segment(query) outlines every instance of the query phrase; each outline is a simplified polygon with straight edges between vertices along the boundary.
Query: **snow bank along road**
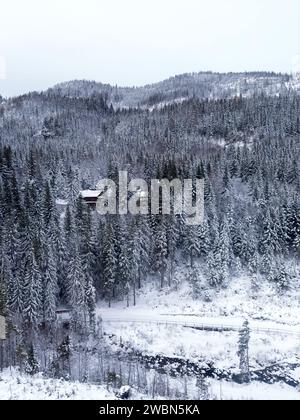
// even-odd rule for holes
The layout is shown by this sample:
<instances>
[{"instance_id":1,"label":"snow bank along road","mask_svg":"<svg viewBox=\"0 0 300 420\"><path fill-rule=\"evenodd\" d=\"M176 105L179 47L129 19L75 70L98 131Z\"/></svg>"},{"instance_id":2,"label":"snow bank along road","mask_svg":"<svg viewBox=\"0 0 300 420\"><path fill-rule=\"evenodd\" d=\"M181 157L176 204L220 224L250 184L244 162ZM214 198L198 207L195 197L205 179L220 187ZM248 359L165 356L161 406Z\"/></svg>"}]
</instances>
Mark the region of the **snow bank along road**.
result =
<instances>
[{"instance_id":1,"label":"snow bank along road","mask_svg":"<svg viewBox=\"0 0 300 420\"><path fill-rule=\"evenodd\" d=\"M194 315L160 314L155 313L130 310L110 309L101 308L100 313L103 322L118 323L154 324L161 325L171 325L187 327L207 331L239 331L242 326L244 319L242 318L228 317L217 317L213 318L207 317L198 317ZM292 325L280 324L272 321L254 320L249 320L251 332L267 333L300 335L300 325Z\"/></svg>"}]
</instances>

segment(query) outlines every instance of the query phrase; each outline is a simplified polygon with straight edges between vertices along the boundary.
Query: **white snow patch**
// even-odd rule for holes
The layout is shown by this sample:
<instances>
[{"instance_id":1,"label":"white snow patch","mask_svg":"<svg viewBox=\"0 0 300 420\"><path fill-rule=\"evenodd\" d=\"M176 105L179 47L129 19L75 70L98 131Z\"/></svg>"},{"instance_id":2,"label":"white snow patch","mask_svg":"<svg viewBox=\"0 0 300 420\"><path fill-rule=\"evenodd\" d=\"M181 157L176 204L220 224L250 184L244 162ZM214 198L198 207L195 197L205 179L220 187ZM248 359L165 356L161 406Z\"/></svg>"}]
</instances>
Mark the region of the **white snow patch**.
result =
<instances>
[{"instance_id":1,"label":"white snow patch","mask_svg":"<svg viewBox=\"0 0 300 420\"><path fill-rule=\"evenodd\" d=\"M31 376L20 373L18 369L13 368L9 369L5 369L0 375L0 400L112 400L116 399L115 395L107 390L104 386L100 386L88 384L84 384L77 382L70 382L60 379L45 379L42 374Z\"/></svg>"},{"instance_id":2,"label":"white snow patch","mask_svg":"<svg viewBox=\"0 0 300 420\"><path fill-rule=\"evenodd\" d=\"M62 206L67 206L69 204L68 201L69 200L63 199L56 199L56 204Z\"/></svg>"},{"instance_id":3,"label":"white snow patch","mask_svg":"<svg viewBox=\"0 0 300 420\"><path fill-rule=\"evenodd\" d=\"M100 195L102 191L98 190L83 190L85 191L81 191L80 194L82 198L90 198L99 197L99 195Z\"/></svg>"},{"instance_id":4,"label":"white snow patch","mask_svg":"<svg viewBox=\"0 0 300 420\"><path fill-rule=\"evenodd\" d=\"M290 387L284 384L274 384L270 385L257 382L241 385L230 382L222 381L210 381L210 390L214 396L215 395L218 400L254 400L259 401L274 400L300 400L300 392L296 389Z\"/></svg>"}]
</instances>

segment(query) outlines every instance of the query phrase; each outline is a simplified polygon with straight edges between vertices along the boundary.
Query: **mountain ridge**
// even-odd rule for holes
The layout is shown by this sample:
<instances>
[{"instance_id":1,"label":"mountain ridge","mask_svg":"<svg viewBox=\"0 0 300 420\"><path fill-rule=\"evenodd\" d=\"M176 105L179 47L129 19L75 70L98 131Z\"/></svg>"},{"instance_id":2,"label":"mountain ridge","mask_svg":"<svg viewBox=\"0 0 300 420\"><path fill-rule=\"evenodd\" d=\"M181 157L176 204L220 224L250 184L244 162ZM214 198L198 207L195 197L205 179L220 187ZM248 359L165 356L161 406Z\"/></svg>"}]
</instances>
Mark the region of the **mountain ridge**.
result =
<instances>
[{"instance_id":1,"label":"mountain ridge","mask_svg":"<svg viewBox=\"0 0 300 420\"><path fill-rule=\"evenodd\" d=\"M300 80L299 75L291 75L282 73L268 72L248 72L228 73L201 72L197 73L185 73L180 75L176 75L156 83L148 84L143 86L121 87L117 85L105 84L100 82L84 80L74 80L60 83L47 90L48 93L53 93L71 97L88 97L99 94L104 95L109 103L118 108L135 107L153 107L180 100L190 99L192 97L197 97L200 99L224 99L236 96L250 97L256 94L264 94L273 96L286 93L292 91L300 92Z\"/></svg>"}]
</instances>

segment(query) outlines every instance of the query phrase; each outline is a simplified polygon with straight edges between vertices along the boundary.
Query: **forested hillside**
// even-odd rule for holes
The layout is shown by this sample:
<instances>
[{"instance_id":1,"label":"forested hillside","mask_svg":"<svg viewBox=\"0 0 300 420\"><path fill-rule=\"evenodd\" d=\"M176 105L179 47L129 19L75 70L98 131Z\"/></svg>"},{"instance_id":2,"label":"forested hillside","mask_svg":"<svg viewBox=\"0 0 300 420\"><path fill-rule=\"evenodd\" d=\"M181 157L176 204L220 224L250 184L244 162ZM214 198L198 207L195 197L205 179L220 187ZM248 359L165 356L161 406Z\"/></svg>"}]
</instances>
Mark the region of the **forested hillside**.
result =
<instances>
[{"instance_id":1,"label":"forested hillside","mask_svg":"<svg viewBox=\"0 0 300 420\"><path fill-rule=\"evenodd\" d=\"M262 93L274 96L281 94L285 94L293 90L300 90L299 81L297 75L277 74L273 72L226 73L199 72L201 73L189 73L175 76L161 82L140 87L121 87L89 81L84 81L77 80L56 85L48 91L71 97L88 97L94 94L101 94L105 96L109 103L119 108L126 107L145 107L158 106L175 101L181 101L189 98L196 97L200 99L226 99L241 95L248 97L253 95Z\"/></svg>"},{"instance_id":2,"label":"forested hillside","mask_svg":"<svg viewBox=\"0 0 300 420\"><path fill-rule=\"evenodd\" d=\"M136 292L153 276L159 278L160 288L187 280L193 286L193 299L213 299L215 291L228 286L233 278L245 272L251 275L254 290L268 281L280 295L292 290L299 282L300 224L300 179L299 174L300 96L295 90L287 88L288 76L269 75L262 84L268 83L268 78L278 78L281 89L275 94L257 88L237 96L224 89L220 98L209 99L216 79L224 82L224 76L210 74L201 76L192 94L190 77L176 78L155 88L155 96L161 87L179 85L176 89L154 98L150 88L136 99L128 100L127 108L114 107L117 95L126 95L128 91L110 89L98 94L93 85L82 83L79 94L73 84L40 93L33 93L3 101L0 107L0 312L8 317L12 337L9 362L21 356L17 349L28 346L37 334L53 330L59 307L70 307L73 331L82 334L93 334L96 328L95 307L97 300L105 300L109 306L122 299L134 305ZM199 226L186 226L183 216L113 216L101 217L84 204L79 196L80 190L94 188L101 177L116 180L121 170L127 170L131 177L146 179L149 183L152 178L200 178L205 180L205 222ZM258 81L254 86L261 86L261 75L249 74L240 77ZM172 100L168 105L149 109L153 104ZM128 104L136 105L143 102L146 107L131 108ZM59 200L67 200L68 204L62 210ZM232 77L228 75L225 81L228 87ZM186 101L173 101L186 95Z\"/></svg>"}]
</instances>

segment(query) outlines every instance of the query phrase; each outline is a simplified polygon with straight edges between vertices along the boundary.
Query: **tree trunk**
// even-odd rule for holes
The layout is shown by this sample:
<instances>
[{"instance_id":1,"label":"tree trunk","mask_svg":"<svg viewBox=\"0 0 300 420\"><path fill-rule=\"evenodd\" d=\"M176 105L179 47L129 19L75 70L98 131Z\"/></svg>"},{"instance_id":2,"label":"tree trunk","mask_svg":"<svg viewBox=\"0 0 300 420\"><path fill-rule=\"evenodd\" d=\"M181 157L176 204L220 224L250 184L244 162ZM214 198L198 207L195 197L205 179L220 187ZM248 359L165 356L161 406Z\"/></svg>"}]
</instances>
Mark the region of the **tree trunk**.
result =
<instances>
[{"instance_id":1,"label":"tree trunk","mask_svg":"<svg viewBox=\"0 0 300 420\"><path fill-rule=\"evenodd\" d=\"M140 291L141 287L141 269L139 265L138 272L138 288Z\"/></svg>"},{"instance_id":2,"label":"tree trunk","mask_svg":"<svg viewBox=\"0 0 300 420\"><path fill-rule=\"evenodd\" d=\"M190 256L191 262L191 268L194 268L194 259L193 255Z\"/></svg>"},{"instance_id":3,"label":"tree trunk","mask_svg":"<svg viewBox=\"0 0 300 420\"><path fill-rule=\"evenodd\" d=\"M134 281L133 286L133 294L134 302L134 306L136 306L136 286Z\"/></svg>"},{"instance_id":4,"label":"tree trunk","mask_svg":"<svg viewBox=\"0 0 300 420\"><path fill-rule=\"evenodd\" d=\"M164 284L164 278L165 270L162 270L161 273L161 290L163 288Z\"/></svg>"}]
</instances>

